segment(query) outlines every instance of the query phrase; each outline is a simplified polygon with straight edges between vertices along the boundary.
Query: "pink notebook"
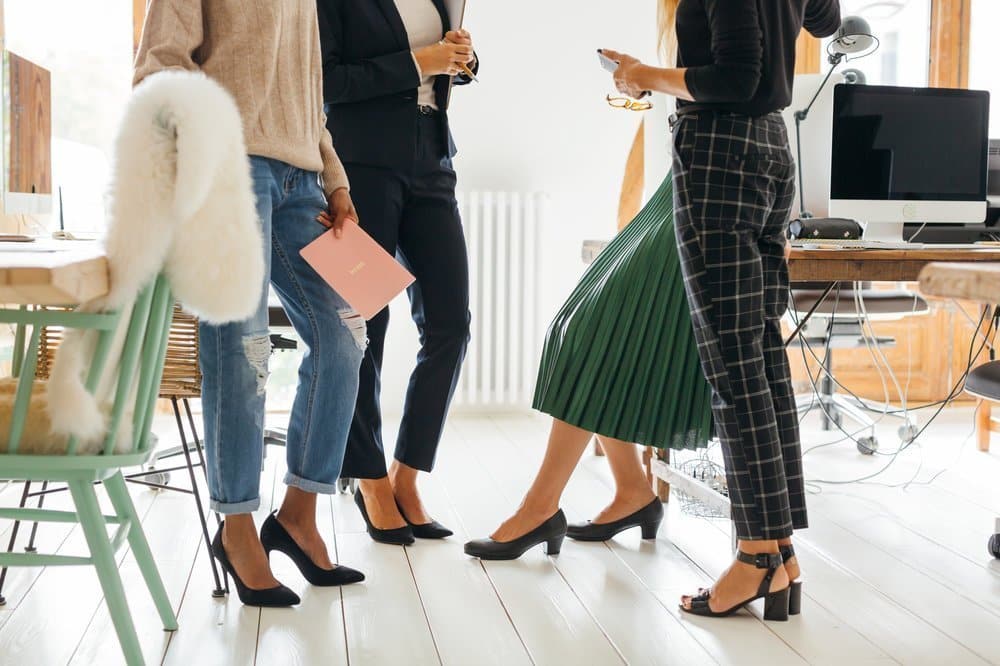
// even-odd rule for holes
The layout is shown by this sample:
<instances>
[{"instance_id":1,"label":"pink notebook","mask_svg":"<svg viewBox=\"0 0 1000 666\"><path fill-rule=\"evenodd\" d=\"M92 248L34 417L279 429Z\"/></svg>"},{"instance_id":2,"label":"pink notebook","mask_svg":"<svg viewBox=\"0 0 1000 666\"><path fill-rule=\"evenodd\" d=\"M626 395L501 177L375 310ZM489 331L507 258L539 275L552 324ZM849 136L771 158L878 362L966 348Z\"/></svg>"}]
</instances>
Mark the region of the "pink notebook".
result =
<instances>
[{"instance_id":1,"label":"pink notebook","mask_svg":"<svg viewBox=\"0 0 1000 666\"><path fill-rule=\"evenodd\" d=\"M349 222L344 225L342 237L336 238L332 230L327 232L301 250L301 255L333 289L368 321L384 308L399 294L415 281L414 277L363 230L357 225Z\"/></svg>"}]
</instances>

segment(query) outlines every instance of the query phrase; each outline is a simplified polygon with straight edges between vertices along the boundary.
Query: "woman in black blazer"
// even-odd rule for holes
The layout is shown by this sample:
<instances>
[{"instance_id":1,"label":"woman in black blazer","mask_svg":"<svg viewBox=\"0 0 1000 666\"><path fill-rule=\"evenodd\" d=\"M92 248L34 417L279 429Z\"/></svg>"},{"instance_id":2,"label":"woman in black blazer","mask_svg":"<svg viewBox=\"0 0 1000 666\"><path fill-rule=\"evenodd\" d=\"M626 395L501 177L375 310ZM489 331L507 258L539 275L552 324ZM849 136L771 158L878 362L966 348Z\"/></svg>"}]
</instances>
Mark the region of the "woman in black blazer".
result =
<instances>
[{"instance_id":1,"label":"woman in black blazer","mask_svg":"<svg viewBox=\"0 0 1000 666\"><path fill-rule=\"evenodd\" d=\"M411 543L415 537L442 538L452 533L429 518L417 493L417 473L431 471L449 404L456 386L469 337L468 259L455 194L456 176L450 159L455 155L447 114L452 84L469 83L461 67L479 68L468 32L452 29L443 0L318 0L323 55L325 108L334 144L346 168L362 228L405 264L417 279L409 291L412 315L420 334L421 348L410 380L392 466L387 470L383 450L380 405L380 376L389 311L385 309L368 323L369 347L361 367L359 395L342 474L362 481L355 497L373 540L391 543Z\"/></svg>"}]
</instances>

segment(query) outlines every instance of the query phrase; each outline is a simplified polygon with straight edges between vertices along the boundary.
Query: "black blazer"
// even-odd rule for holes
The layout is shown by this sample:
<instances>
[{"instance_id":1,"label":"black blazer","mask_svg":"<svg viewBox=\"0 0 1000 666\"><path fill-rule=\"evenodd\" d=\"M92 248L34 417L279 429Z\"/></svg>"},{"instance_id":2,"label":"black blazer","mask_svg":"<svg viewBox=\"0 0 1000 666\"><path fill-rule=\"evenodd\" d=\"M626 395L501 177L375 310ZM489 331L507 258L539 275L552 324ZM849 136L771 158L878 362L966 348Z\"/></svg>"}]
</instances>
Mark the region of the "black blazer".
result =
<instances>
[{"instance_id":1,"label":"black blazer","mask_svg":"<svg viewBox=\"0 0 1000 666\"><path fill-rule=\"evenodd\" d=\"M416 150L417 94L420 82L403 22L393 0L317 0L323 56L325 109L335 148L343 162L400 169L405 169L412 165ZM437 76L434 85L442 135L449 158L456 153L446 116L452 77ZM444 33L451 29L443 0L432 0L440 15ZM461 76L453 78L455 84L466 84L470 79ZM478 71L478 60L473 71Z\"/></svg>"}]
</instances>

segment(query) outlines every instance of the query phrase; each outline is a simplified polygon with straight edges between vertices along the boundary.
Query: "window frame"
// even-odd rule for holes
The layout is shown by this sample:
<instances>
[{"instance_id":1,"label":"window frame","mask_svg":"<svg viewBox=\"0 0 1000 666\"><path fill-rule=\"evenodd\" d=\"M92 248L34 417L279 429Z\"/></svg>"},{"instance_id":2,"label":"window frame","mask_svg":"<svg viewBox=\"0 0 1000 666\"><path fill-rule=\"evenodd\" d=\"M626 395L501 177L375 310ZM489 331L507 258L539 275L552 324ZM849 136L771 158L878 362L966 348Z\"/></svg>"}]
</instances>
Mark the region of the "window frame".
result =
<instances>
[{"instance_id":1,"label":"window frame","mask_svg":"<svg viewBox=\"0 0 1000 666\"><path fill-rule=\"evenodd\" d=\"M931 0L931 16L930 55L928 65L928 80L931 87L968 88L970 60L970 26L972 0ZM797 43L797 54L796 73L819 73L822 67L822 48L819 40L803 31Z\"/></svg>"}]
</instances>

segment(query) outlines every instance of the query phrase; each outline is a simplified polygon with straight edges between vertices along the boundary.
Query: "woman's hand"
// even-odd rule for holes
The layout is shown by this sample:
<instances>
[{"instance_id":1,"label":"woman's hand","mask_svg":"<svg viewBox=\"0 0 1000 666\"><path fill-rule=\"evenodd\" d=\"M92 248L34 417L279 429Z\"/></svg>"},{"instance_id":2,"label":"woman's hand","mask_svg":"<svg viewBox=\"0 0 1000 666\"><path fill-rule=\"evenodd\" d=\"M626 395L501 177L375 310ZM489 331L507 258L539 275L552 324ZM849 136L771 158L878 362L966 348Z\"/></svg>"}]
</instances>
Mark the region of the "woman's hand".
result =
<instances>
[{"instance_id":1,"label":"woman's hand","mask_svg":"<svg viewBox=\"0 0 1000 666\"><path fill-rule=\"evenodd\" d=\"M316 220L328 228L333 229L335 237L341 238L343 225L349 221L358 225L358 216L349 192L347 188L339 188L328 196L328 210L320 214Z\"/></svg>"},{"instance_id":2,"label":"woman's hand","mask_svg":"<svg viewBox=\"0 0 1000 666\"><path fill-rule=\"evenodd\" d=\"M619 92L634 99L639 99L652 88L646 80L647 68L637 59L631 56L603 48L602 53L610 59L618 62L618 67L613 75L616 87Z\"/></svg>"},{"instance_id":3,"label":"woman's hand","mask_svg":"<svg viewBox=\"0 0 1000 666\"><path fill-rule=\"evenodd\" d=\"M465 37L462 44L444 40L434 45L416 50L414 54L423 76L449 75L454 76L462 71L460 65L471 63L474 57L473 48L471 44L471 38ZM454 35L458 38L459 32L449 32L448 35Z\"/></svg>"}]
</instances>

